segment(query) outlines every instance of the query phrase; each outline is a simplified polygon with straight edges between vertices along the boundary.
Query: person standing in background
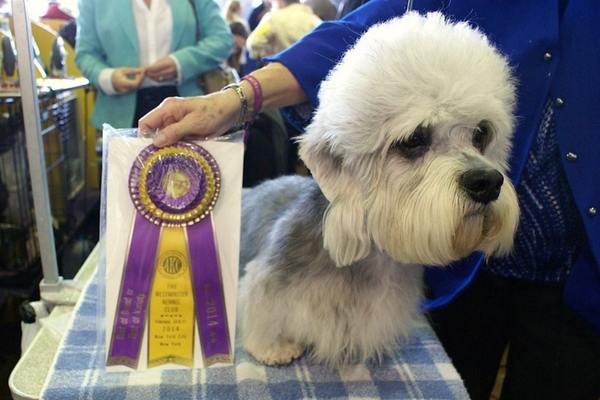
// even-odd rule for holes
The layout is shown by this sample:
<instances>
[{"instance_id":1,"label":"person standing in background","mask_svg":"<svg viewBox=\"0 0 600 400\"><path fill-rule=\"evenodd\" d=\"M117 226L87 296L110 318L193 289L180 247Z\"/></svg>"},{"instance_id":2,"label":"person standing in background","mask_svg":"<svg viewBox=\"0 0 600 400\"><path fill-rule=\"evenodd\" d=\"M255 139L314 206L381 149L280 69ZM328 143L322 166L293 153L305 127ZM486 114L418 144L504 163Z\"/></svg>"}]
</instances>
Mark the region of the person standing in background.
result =
<instances>
[{"instance_id":1,"label":"person standing in background","mask_svg":"<svg viewBox=\"0 0 600 400\"><path fill-rule=\"evenodd\" d=\"M234 43L233 50L231 54L228 59L228 65L233 68L237 71L238 75L242 75L242 67L246 64L247 60L246 53L246 43L248 35L248 32L244 25L240 22L232 22L231 21L229 25L233 36Z\"/></svg>"},{"instance_id":2,"label":"person standing in background","mask_svg":"<svg viewBox=\"0 0 600 400\"><path fill-rule=\"evenodd\" d=\"M248 23L242 16L243 12L242 4L240 0L230 0L223 6L223 13L225 20L229 25L233 38L233 48L228 60L228 65L236 70L240 75L242 71L242 65L246 63L247 60L245 47L247 38L250 31Z\"/></svg>"},{"instance_id":3,"label":"person standing in background","mask_svg":"<svg viewBox=\"0 0 600 400\"><path fill-rule=\"evenodd\" d=\"M58 1L54 0L50 0L48 3L48 7L46 13L39 18L42 19L54 19L59 20L70 21L75 18L68 12L62 9Z\"/></svg>"},{"instance_id":4,"label":"person standing in background","mask_svg":"<svg viewBox=\"0 0 600 400\"><path fill-rule=\"evenodd\" d=\"M232 48L232 37L228 26L222 17L218 5L212 0L167 1L162 0L80 0L75 61L85 77L99 90L91 122L99 129L104 122L120 128L135 126L137 120L168 96L192 96L204 94L196 82L199 75L217 67L229 54Z\"/></svg>"},{"instance_id":5,"label":"person standing in background","mask_svg":"<svg viewBox=\"0 0 600 400\"><path fill-rule=\"evenodd\" d=\"M248 17L248 22L251 32L255 29L264 15L271 10L271 0L262 0L260 4L253 8Z\"/></svg>"},{"instance_id":6,"label":"person standing in background","mask_svg":"<svg viewBox=\"0 0 600 400\"><path fill-rule=\"evenodd\" d=\"M244 27L247 33L250 29L248 23L242 16L243 12L242 5L240 0L230 0L224 5L223 10L224 17L226 22L230 24L237 23L241 23Z\"/></svg>"}]
</instances>

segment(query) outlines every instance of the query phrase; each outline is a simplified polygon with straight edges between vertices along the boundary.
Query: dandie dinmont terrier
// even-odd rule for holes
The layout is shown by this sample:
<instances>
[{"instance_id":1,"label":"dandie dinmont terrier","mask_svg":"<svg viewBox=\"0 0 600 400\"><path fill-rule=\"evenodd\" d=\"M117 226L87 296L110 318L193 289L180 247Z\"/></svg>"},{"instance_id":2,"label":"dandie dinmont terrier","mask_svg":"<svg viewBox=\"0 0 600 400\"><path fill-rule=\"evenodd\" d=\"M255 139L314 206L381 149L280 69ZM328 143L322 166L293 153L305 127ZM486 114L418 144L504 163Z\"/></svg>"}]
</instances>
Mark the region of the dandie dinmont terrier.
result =
<instances>
[{"instance_id":1,"label":"dandie dinmont terrier","mask_svg":"<svg viewBox=\"0 0 600 400\"><path fill-rule=\"evenodd\" d=\"M343 58L319 88L320 105L300 144L300 156L315 178L287 177L264 183L246 194L243 203L241 262L246 267L240 288L241 337L244 348L260 362L271 365L287 363L307 351L314 360L333 366L381 358L409 334L419 316L419 302L423 299L422 265L444 266L477 250L489 255L505 255L511 248L519 213L515 190L506 175L514 117L515 90L509 65L482 33L465 22L451 23L439 13L411 13L371 28Z\"/></svg>"}]
</instances>

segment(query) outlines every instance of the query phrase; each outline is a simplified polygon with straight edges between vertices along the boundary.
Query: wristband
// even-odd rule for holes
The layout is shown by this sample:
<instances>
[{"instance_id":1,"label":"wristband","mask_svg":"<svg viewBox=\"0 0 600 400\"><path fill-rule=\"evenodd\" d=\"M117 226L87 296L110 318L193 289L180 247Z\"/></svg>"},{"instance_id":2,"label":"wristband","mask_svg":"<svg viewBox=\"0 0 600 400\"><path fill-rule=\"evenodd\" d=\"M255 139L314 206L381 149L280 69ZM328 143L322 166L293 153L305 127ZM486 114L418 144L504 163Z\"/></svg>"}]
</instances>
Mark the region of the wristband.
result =
<instances>
[{"instance_id":1,"label":"wristband","mask_svg":"<svg viewBox=\"0 0 600 400\"><path fill-rule=\"evenodd\" d=\"M263 100L262 89L260 84L258 80L254 76L250 75L246 75L241 79L247 81L250 85L253 91L254 99L253 104L252 117L251 119L253 122L257 115L261 111Z\"/></svg>"}]
</instances>

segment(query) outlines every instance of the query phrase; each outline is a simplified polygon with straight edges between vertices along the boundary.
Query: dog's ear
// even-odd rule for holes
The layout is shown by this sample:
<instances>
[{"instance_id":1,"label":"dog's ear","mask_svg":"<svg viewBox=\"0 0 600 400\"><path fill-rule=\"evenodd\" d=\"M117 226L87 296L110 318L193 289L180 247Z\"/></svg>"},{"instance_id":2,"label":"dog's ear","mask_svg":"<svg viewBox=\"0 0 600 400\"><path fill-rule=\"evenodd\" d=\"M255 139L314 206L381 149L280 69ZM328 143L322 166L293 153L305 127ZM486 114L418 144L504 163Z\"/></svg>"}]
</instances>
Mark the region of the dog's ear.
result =
<instances>
[{"instance_id":1,"label":"dog's ear","mask_svg":"<svg viewBox=\"0 0 600 400\"><path fill-rule=\"evenodd\" d=\"M359 188L359 182L353 178L349 167L344 165L342 157L332 154L329 144L310 134L310 130L300 140L300 156L313 175L315 179L329 203L323 219L323 233L324 247L328 251L338 267L347 266L366 257L370 253L371 242L367 233L365 222L364 198Z\"/></svg>"}]
</instances>

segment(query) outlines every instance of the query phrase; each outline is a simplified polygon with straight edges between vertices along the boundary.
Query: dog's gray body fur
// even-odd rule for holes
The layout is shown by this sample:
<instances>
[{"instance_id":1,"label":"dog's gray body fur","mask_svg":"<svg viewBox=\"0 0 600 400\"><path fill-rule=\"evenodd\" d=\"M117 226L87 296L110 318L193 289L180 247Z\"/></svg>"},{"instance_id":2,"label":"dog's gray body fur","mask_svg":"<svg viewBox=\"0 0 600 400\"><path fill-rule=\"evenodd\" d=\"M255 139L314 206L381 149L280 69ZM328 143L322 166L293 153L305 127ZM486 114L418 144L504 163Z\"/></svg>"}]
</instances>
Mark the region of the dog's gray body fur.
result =
<instances>
[{"instance_id":1,"label":"dog's gray body fur","mask_svg":"<svg viewBox=\"0 0 600 400\"><path fill-rule=\"evenodd\" d=\"M380 357L408 333L407 329L417 317L417 304L421 297L421 267L394 268L395 261L375 249L364 259L344 268L337 268L329 253L323 248L322 221L328 202L313 179L295 176L265 182L252 190L244 192L242 215L242 235L240 264L242 269L249 263L241 282L240 308L243 340L246 347L260 353L277 343L297 345L296 353L307 347L316 360L334 365ZM332 345L339 349L336 359L329 357ZM373 337L381 338L374 342Z\"/></svg>"},{"instance_id":2,"label":"dog's gray body fur","mask_svg":"<svg viewBox=\"0 0 600 400\"><path fill-rule=\"evenodd\" d=\"M264 183L244 195L241 260L246 272L240 282L240 332L243 347L258 360L267 364L284 364L308 350L315 361L334 366L381 357L409 334L419 316L419 302L422 297L422 265L445 266L478 250L487 255L503 255L510 251L519 216L516 192L506 176L513 125L514 88L508 63L479 31L465 23L452 23L436 12L426 15L411 13L370 28L319 86L319 106L300 140L299 155L315 178L287 177ZM486 178L471 188L463 178L485 173L501 178L494 183ZM484 201L468 192L494 188L494 198Z\"/></svg>"}]
</instances>

